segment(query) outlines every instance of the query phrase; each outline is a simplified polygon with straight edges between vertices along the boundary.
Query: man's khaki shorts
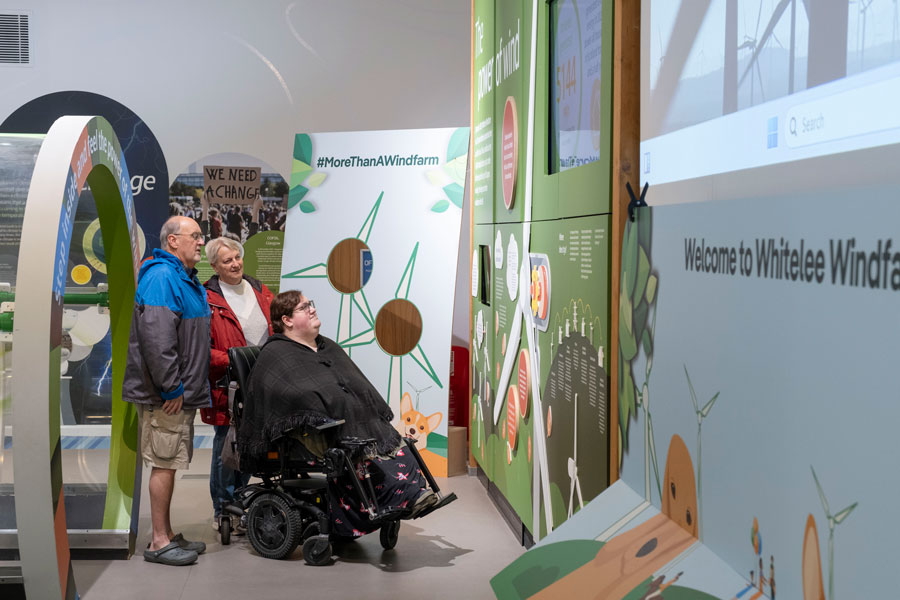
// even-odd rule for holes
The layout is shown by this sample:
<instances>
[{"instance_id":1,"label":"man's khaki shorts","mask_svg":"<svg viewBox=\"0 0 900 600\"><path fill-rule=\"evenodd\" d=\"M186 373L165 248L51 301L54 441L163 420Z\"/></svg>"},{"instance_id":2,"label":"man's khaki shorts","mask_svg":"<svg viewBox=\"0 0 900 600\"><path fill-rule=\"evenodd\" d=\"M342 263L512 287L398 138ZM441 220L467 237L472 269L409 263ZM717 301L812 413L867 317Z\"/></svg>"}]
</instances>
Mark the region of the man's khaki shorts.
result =
<instances>
[{"instance_id":1,"label":"man's khaki shorts","mask_svg":"<svg viewBox=\"0 0 900 600\"><path fill-rule=\"evenodd\" d=\"M161 406L137 404L141 427L141 436L140 445L143 462L147 466L169 469L188 469L193 454L194 421L196 409L185 409L173 415L166 415Z\"/></svg>"}]
</instances>

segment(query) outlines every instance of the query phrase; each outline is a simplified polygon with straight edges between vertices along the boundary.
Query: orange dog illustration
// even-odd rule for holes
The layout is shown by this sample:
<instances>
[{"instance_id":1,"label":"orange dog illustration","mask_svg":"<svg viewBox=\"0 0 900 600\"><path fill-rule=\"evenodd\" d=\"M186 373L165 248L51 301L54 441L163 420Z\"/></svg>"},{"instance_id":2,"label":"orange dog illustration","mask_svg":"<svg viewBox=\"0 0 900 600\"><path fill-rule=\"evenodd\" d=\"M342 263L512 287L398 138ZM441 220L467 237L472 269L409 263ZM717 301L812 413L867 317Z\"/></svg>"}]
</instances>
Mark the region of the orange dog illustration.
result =
<instances>
[{"instance_id":1,"label":"orange dog illustration","mask_svg":"<svg viewBox=\"0 0 900 600\"><path fill-rule=\"evenodd\" d=\"M410 394L406 391L401 398L401 417L397 427L398 430L403 437L408 437L415 440L417 449L422 450L426 448L427 444L427 437L429 433L437 428L442 420L442 413L438 412L432 414L427 417L413 408Z\"/></svg>"}]
</instances>

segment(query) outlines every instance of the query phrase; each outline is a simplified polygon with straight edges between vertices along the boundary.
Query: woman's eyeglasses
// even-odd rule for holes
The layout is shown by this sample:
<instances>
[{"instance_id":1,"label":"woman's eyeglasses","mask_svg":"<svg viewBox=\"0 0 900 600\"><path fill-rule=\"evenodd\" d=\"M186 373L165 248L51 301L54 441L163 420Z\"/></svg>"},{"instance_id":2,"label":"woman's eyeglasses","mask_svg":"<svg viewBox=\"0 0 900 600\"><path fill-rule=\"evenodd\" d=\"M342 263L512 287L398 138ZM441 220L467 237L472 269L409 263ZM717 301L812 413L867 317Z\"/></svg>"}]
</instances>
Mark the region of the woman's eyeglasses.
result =
<instances>
[{"instance_id":1,"label":"woman's eyeglasses","mask_svg":"<svg viewBox=\"0 0 900 600\"><path fill-rule=\"evenodd\" d=\"M303 311L310 312L315 309L315 305L314 301L310 300L296 307L293 312Z\"/></svg>"}]
</instances>

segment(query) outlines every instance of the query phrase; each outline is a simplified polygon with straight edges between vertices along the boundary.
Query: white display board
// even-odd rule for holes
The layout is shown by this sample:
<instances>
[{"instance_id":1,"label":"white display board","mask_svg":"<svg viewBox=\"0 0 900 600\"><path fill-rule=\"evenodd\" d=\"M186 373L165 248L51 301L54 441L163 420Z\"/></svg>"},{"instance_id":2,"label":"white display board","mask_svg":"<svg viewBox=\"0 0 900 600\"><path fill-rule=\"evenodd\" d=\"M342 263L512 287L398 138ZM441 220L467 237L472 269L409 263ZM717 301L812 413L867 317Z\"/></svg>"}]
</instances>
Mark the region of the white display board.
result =
<instances>
[{"instance_id":1,"label":"white display board","mask_svg":"<svg viewBox=\"0 0 900 600\"><path fill-rule=\"evenodd\" d=\"M418 445L441 473L441 458L446 459L448 381L453 303L457 266L464 181L469 143L469 128L300 134L296 137L285 233L281 290L298 289L315 301L322 324L321 333L341 344L390 404L397 425L420 424ZM422 333L402 336L400 352L387 338L396 333L394 326L385 329L379 313L389 303L402 310L393 323L404 320L403 314L419 312ZM354 272L341 284L337 263Z\"/></svg>"}]
</instances>

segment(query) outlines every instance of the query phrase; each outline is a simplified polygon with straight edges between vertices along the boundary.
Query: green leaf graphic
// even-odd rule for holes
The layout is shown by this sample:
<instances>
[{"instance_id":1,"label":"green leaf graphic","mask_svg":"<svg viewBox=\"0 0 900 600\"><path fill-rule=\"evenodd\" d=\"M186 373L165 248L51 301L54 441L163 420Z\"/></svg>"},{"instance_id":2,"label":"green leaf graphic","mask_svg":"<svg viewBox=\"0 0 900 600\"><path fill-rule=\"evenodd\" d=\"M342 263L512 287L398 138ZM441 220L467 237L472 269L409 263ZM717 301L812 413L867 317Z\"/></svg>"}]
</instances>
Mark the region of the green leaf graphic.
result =
<instances>
[{"instance_id":1,"label":"green leaf graphic","mask_svg":"<svg viewBox=\"0 0 900 600\"><path fill-rule=\"evenodd\" d=\"M293 158L308 164L312 164L312 144L310 136L307 134L297 134L295 137L295 141L293 154Z\"/></svg>"},{"instance_id":2,"label":"green leaf graphic","mask_svg":"<svg viewBox=\"0 0 900 600\"><path fill-rule=\"evenodd\" d=\"M306 183L310 188L314 188L319 187L323 183L326 178L327 174L323 172L318 172L311 175Z\"/></svg>"},{"instance_id":3,"label":"green leaf graphic","mask_svg":"<svg viewBox=\"0 0 900 600\"><path fill-rule=\"evenodd\" d=\"M643 333L642 339L642 343L645 355L649 357L652 353L652 341L649 330L645 329Z\"/></svg>"},{"instance_id":4,"label":"green leaf graphic","mask_svg":"<svg viewBox=\"0 0 900 600\"><path fill-rule=\"evenodd\" d=\"M620 401L619 419L621 429L627 434L629 418L634 411L635 405L635 386L630 371L626 369L624 378L621 384L619 397Z\"/></svg>"},{"instance_id":5,"label":"green leaf graphic","mask_svg":"<svg viewBox=\"0 0 900 600\"><path fill-rule=\"evenodd\" d=\"M447 200L440 200L432 206L431 211L438 213L445 212L448 208L450 204Z\"/></svg>"},{"instance_id":6,"label":"green leaf graphic","mask_svg":"<svg viewBox=\"0 0 900 600\"><path fill-rule=\"evenodd\" d=\"M467 162L467 156L463 155L443 165L443 170L451 179L453 181L461 185L463 184L465 177Z\"/></svg>"},{"instance_id":7,"label":"green leaf graphic","mask_svg":"<svg viewBox=\"0 0 900 600\"><path fill-rule=\"evenodd\" d=\"M311 201L305 200L307 201L302 201L299 205L300 210L304 213L311 213L317 211L315 206Z\"/></svg>"},{"instance_id":8,"label":"green leaf graphic","mask_svg":"<svg viewBox=\"0 0 900 600\"><path fill-rule=\"evenodd\" d=\"M469 142L469 130L466 126L462 128L458 128L452 135L448 144L447 155L447 163L458 157L467 154Z\"/></svg>"},{"instance_id":9,"label":"green leaf graphic","mask_svg":"<svg viewBox=\"0 0 900 600\"><path fill-rule=\"evenodd\" d=\"M654 274L649 277L647 285L646 294L646 298L648 302L652 304L654 301L657 287L658 277Z\"/></svg>"},{"instance_id":10,"label":"green leaf graphic","mask_svg":"<svg viewBox=\"0 0 900 600\"><path fill-rule=\"evenodd\" d=\"M650 266L648 258L643 247L639 246L639 258L635 291L632 298L635 303L639 302L643 296L650 272Z\"/></svg>"},{"instance_id":11,"label":"green leaf graphic","mask_svg":"<svg viewBox=\"0 0 900 600\"><path fill-rule=\"evenodd\" d=\"M632 325L631 320L632 316L631 303L627 298L622 298L620 305L619 340L620 344L620 350L625 361L629 361L633 359L637 352L637 346L634 332L632 330Z\"/></svg>"},{"instance_id":12,"label":"green leaf graphic","mask_svg":"<svg viewBox=\"0 0 900 600\"><path fill-rule=\"evenodd\" d=\"M447 196L454 205L460 208L462 207L464 190L463 187L456 183L451 183L443 188L443 189Z\"/></svg>"},{"instance_id":13,"label":"green leaf graphic","mask_svg":"<svg viewBox=\"0 0 900 600\"><path fill-rule=\"evenodd\" d=\"M294 159L292 165L291 179L290 184L293 186L302 183L308 173L312 171L312 169L310 165L302 161Z\"/></svg>"},{"instance_id":14,"label":"green leaf graphic","mask_svg":"<svg viewBox=\"0 0 900 600\"><path fill-rule=\"evenodd\" d=\"M628 222L626 226L625 236L622 255L623 283L626 294L631 297L634 291L638 258L637 247L637 232L634 223Z\"/></svg>"},{"instance_id":15,"label":"green leaf graphic","mask_svg":"<svg viewBox=\"0 0 900 600\"><path fill-rule=\"evenodd\" d=\"M300 202L309 190L302 185L298 185L290 189L289 193L288 204L289 209L293 207Z\"/></svg>"}]
</instances>

